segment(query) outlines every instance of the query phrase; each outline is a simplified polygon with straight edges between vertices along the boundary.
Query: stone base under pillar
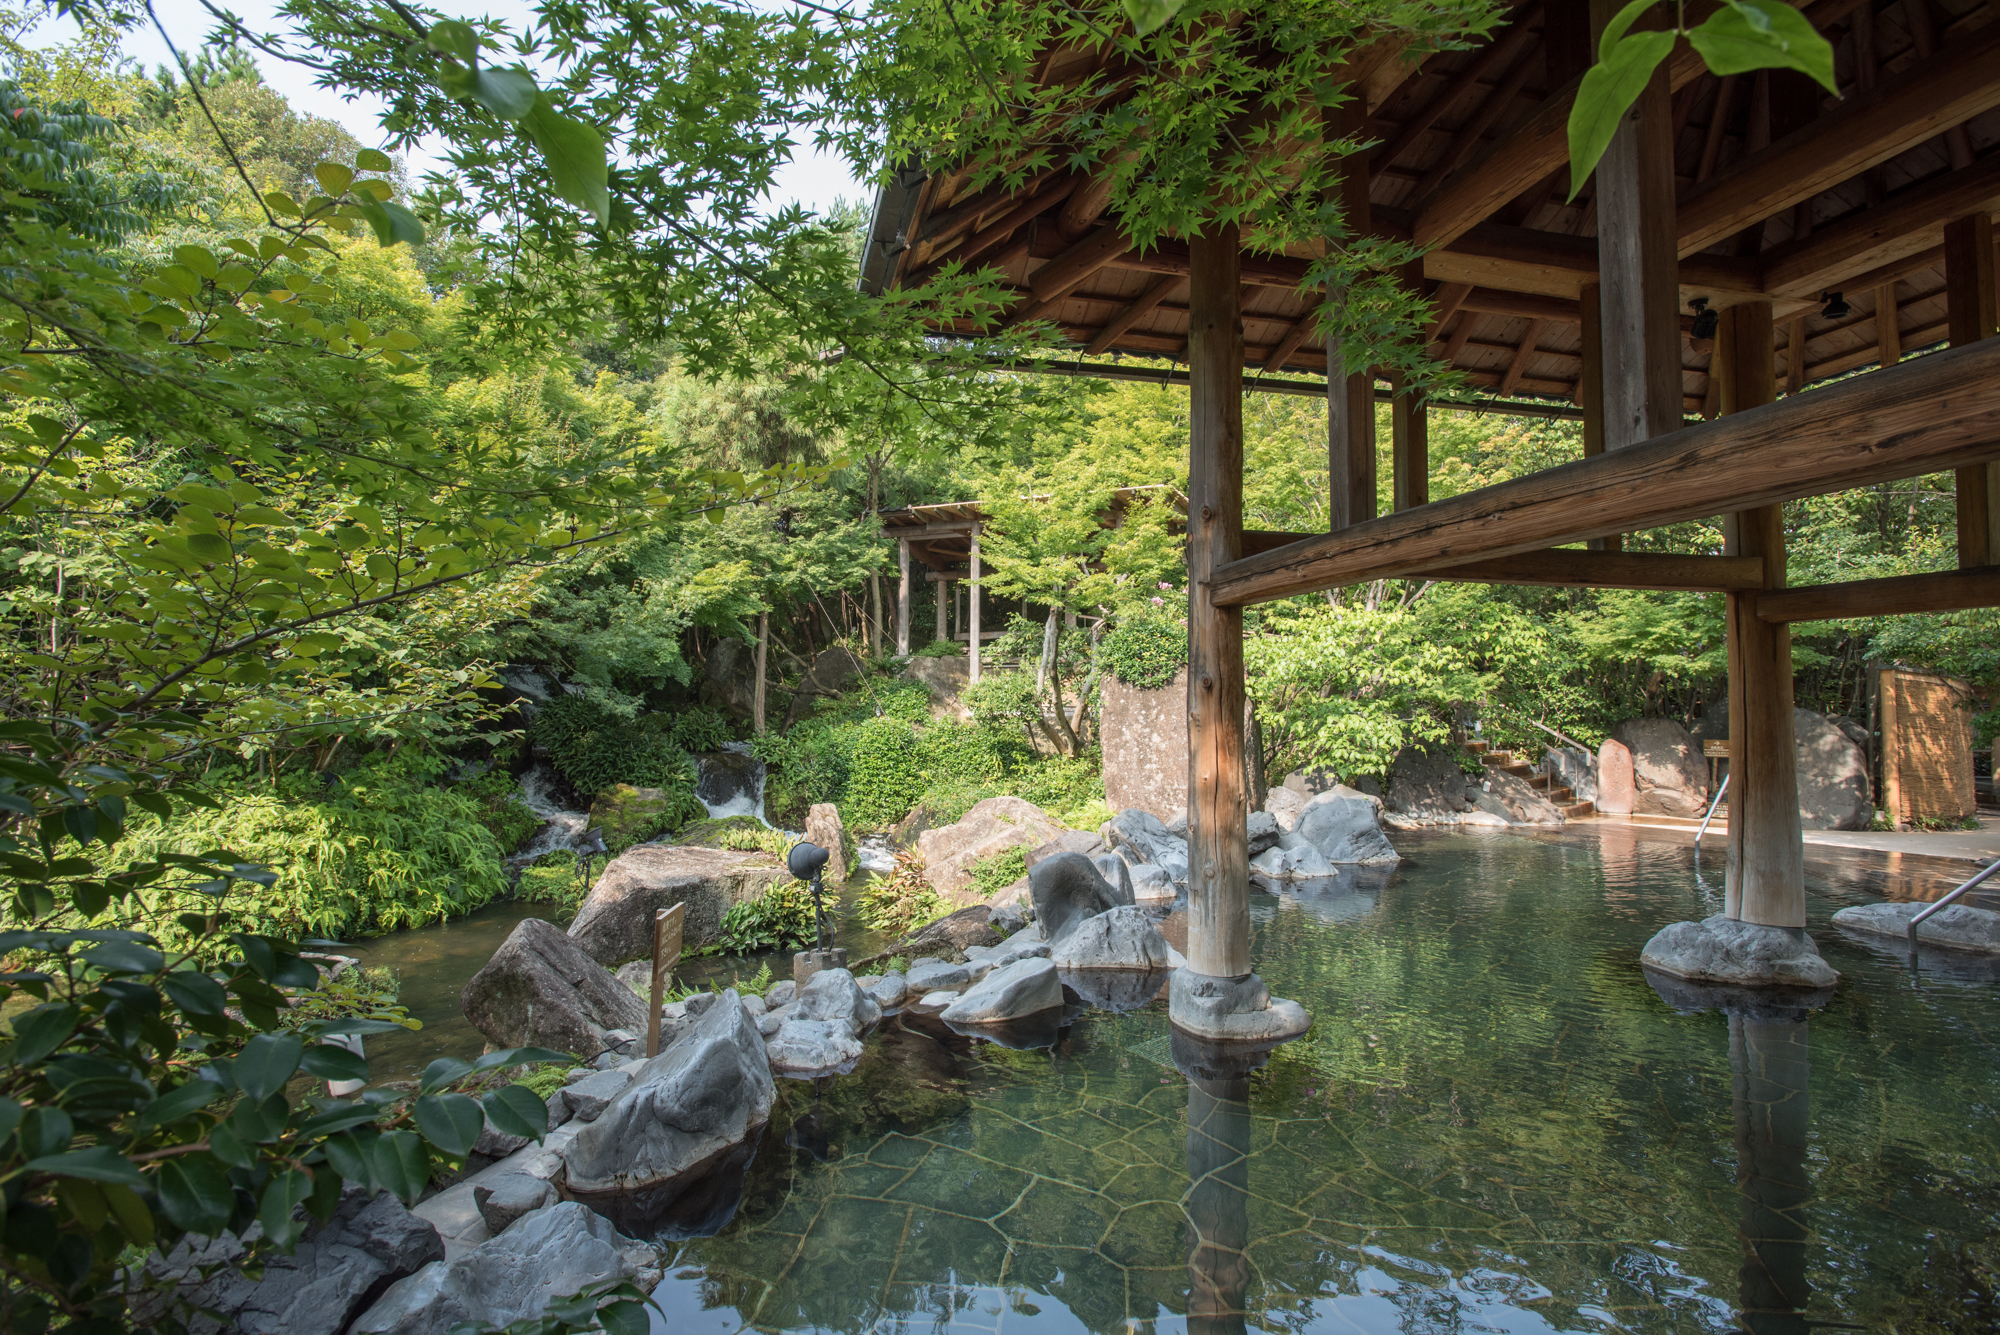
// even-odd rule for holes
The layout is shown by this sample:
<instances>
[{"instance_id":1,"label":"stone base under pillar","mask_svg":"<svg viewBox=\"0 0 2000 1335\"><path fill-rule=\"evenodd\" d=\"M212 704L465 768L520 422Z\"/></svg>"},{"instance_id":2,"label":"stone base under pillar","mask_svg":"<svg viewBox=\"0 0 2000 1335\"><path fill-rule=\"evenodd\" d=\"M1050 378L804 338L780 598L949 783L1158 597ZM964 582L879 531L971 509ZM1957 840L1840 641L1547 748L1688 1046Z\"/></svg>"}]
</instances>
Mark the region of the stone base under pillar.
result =
<instances>
[{"instance_id":1,"label":"stone base under pillar","mask_svg":"<svg viewBox=\"0 0 2000 1335\"><path fill-rule=\"evenodd\" d=\"M1198 1038L1214 1042L1270 1044L1301 1036L1310 1026L1310 1017L1299 1003L1272 997L1263 981L1254 973L1241 978L1217 978L1182 968L1174 972L1169 987L1170 1017L1173 1026Z\"/></svg>"},{"instance_id":2,"label":"stone base under pillar","mask_svg":"<svg viewBox=\"0 0 2000 1335\"><path fill-rule=\"evenodd\" d=\"M1641 961L1648 969L1689 982L1745 987L1832 988L1840 975L1822 959L1815 944L1803 930L1767 926L1733 919L1718 914L1698 922L1679 922L1662 929L1645 945Z\"/></svg>"}]
</instances>

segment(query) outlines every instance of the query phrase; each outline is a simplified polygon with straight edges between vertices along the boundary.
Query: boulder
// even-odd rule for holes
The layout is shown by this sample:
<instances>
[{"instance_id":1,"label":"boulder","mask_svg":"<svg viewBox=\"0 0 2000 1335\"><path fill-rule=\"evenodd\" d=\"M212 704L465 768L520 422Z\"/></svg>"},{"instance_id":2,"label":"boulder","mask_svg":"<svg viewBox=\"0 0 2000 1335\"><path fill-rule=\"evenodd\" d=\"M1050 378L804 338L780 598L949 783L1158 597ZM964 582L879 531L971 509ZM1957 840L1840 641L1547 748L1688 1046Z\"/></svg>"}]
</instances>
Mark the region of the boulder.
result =
<instances>
[{"instance_id":1,"label":"boulder","mask_svg":"<svg viewBox=\"0 0 2000 1335\"><path fill-rule=\"evenodd\" d=\"M573 1138L566 1153L568 1195L575 1197L686 1186L717 1164L768 1120L776 1094L764 1042L732 988L698 1016L673 1045L640 1067L628 1088Z\"/></svg>"},{"instance_id":2,"label":"boulder","mask_svg":"<svg viewBox=\"0 0 2000 1335\"><path fill-rule=\"evenodd\" d=\"M1522 777L1497 769L1489 769L1482 785L1483 790L1503 809L1499 813L1515 823L1533 825L1560 825L1565 823L1565 818L1560 808Z\"/></svg>"},{"instance_id":3,"label":"boulder","mask_svg":"<svg viewBox=\"0 0 2000 1335\"><path fill-rule=\"evenodd\" d=\"M1289 832L1295 827L1296 821L1305 804L1306 796L1287 787L1277 787L1268 792L1263 810L1272 816L1280 832Z\"/></svg>"},{"instance_id":4,"label":"boulder","mask_svg":"<svg viewBox=\"0 0 2000 1335\"><path fill-rule=\"evenodd\" d=\"M921 995L940 990L954 990L966 986L969 981L969 971L965 965L933 958L928 959L920 958L912 962L907 975L908 987L912 993Z\"/></svg>"},{"instance_id":5,"label":"boulder","mask_svg":"<svg viewBox=\"0 0 2000 1335\"><path fill-rule=\"evenodd\" d=\"M1063 1003L1062 986L1055 966L1048 958L1025 958L991 972L976 985L951 1000L941 1012L941 1018L949 1022L964 1024L990 1024L1019 1019L1060 1007Z\"/></svg>"},{"instance_id":6,"label":"boulder","mask_svg":"<svg viewBox=\"0 0 2000 1335\"><path fill-rule=\"evenodd\" d=\"M1025 866L1030 868L1046 858L1062 852L1075 852L1094 857L1105 851L1105 843L1095 832L1084 830L1065 830L1053 839L1038 846L1024 855Z\"/></svg>"},{"instance_id":7,"label":"boulder","mask_svg":"<svg viewBox=\"0 0 2000 1335\"><path fill-rule=\"evenodd\" d=\"M558 1198L554 1188L546 1179L524 1172L506 1172L488 1180L474 1183L473 1192L476 1206L490 1233L497 1236L520 1217L555 1203Z\"/></svg>"},{"instance_id":8,"label":"boulder","mask_svg":"<svg viewBox=\"0 0 2000 1335\"><path fill-rule=\"evenodd\" d=\"M197 1317L188 1326L194 1332L228 1331L245 1335L339 1335L391 1285L444 1258L445 1248L434 1226L411 1213L391 1195L347 1187L326 1223L309 1222L292 1256L266 1251L261 1276L253 1279L240 1268L247 1244L263 1237L262 1226L253 1222L241 1237L225 1234L211 1240L187 1235L164 1256L155 1250L144 1261L153 1286L133 1293L130 1314L136 1329L165 1327L168 1297L186 1308L205 1309L223 1319L223 1325Z\"/></svg>"},{"instance_id":9,"label":"boulder","mask_svg":"<svg viewBox=\"0 0 2000 1335\"><path fill-rule=\"evenodd\" d=\"M800 990L791 1008L791 1021L820 1021L838 1024L851 1036L858 1037L881 1019L881 1008L877 1001L858 986L851 973L846 968L831 968L817 971Z\"/></svg>"},{"instance_id":10,"label":"boulder","mask_svg":"<svg viewBox=\"0 0 2000 1335\"><path fill-rule=\"evenodd\" d=\"M1131 869L1122 856L1116 853L1104 852L1090 857L1091 864L1096 867L1112 891L1118 903L1130 905L1136 902Z\"/></svg>"},{"instance_id":11,"label":"boulder","mask_svg":"<svg viewBox=\"0 0 2000 1335\"><path fill-rule=\"evenodd\" d=\"M1146 972L1127 970L1077 970L1057 969L1063 987L1093 1008L1116 1013L1126 1012L1142 1008L1160 995L1171 977L1171 970Z\"/></svg>"},{"instance_id":12,"label":"boulder","mask_svg":"<svg viewBox=\"0 0 2000 1335\"><path fill-rule=\"evenodd\" d=\"M1281 835L1280 843L1251 860L1251 869L1265 878L1278 881L1321 879L1334 875L1336 869L1312 842L1296 831Z\"/></svg>"},{"instance_id":13,"label":"boulder","mask_svg":"<svg viewBox=\"0 0 2000 1335\"><path fill-rule=\"evenodd\" d=\"M798 989L796 981L785 979L773 984L766 990L764 997L768 1007L774 1009L788 1004L795 999Z\"/></svg>"},{"instance_id":14,"label":"boulder","mask_svg":"<svg viewBox=\"0 0 2000 1335\"><path fill-rule=\"evenodd\" d=\"M651 955L655 912L684 902L683 942L686 949L709 944L717 938L723 916L735 904L759 899L771 886L791 881L790 873L765 854L692 847L639 845L612 860L597 879L568 932L591 957L610 968Z\"/></svg>"},{"instance_id":15,"label":"boulder","mask_svg":"<svg viewBox=\"0 0 2000 1335\"><path fill-rule=\"evenodd\" d=\"M1133 864L1148 863L1162 867L1173 881L1186 881L1188 862L1186 839L1173 835L1161 820L1144 810L1126 809L1100 828L1099 834L1111 848L1125 854Z\"/></svg>"},{"instance_id":16,"label":"boulder","mask_svg":"<svg viewBox=\"0 0 2000 1335\"><path fill-rule=\"evenodd\" d=\"M1612 728L1611 739L1623 744L1630 751L1634 786L1633 813L1698 816L1704 813L1708 789L1708 770L1699 745L1679 722L1664 718L1627 719Z\"/></svg>"},{"instance_id":17,"label":"boulder","mask_svg":"<svg viewBox=\"0 0 2000 1335\"><path fill-rule=\"evenodd\" d=\"M1246 827L1249 853L1253 857L1277 845L1280 834L1284 832L1280 827L1276 817L1267 811L1253 811L1247 816Z\"/></svg>"},{"instance_id":18,"label":"boulder","mask_svg":"<svg viewBox=\"0 0 2000 1335\"><path fill-rule=\"evenodd\" d=\"M1029 873L1037 923L1044 939L1053 945L1059 943L1083 921L1120 905L1117 895L1089 859L1080 854L1064 853L1044 860ZM914 971L911 985L916 986Z\"/></svg>"},{"instance_id":19,"label":"boulder","mask_svg":"<svg viewBox=\"0 0 2000 1335\"><path fill-rule=\"evenodd\" d=\"M1143 903L1158 903L1172 901L1178 897L1178 888L1166 869L1154 864L1149 863L1127 868L1130 873L1134 902Z\"/></svg>"},{"instance_id":20,"label":"boulder","mask_svg":"<svg viewBox=\"0 0 2000 1335\"><path fill-rule=\"evenodd\" d=\"M764 786L768 775L765 763L752 754L748 746L737 743L716 751L698 753L696 757L695 795L710 814L711 822L747 819L759 828ZM677 837L675 842L687 843L693 840Z\"/></svg>"},{"instance_id":21,"label":"boulder","mask_svg":"<svg viewBox=\"0 0 2000 1335\"><path fill-rule=\"evenodd\" d=\"M1957 903L1937 911L1918 926L1919 945L1990 954L2000 953L2000 912ZM1907 941L1910 918L1930 905L1924 903L1898 902L1850 906L1834 913L1833 922L1841 927Z\"/></svg>"},{"instance_id":22,"label":"boulder","mask_svg":"<svg viewBox=\"0 0 2000 1335\"><path fill-rule=\"evenodd\" d=\"M971 722L973 713L962 701L962 694L969 684L969 659L964 656L952 657L912 657L903 671L906 677L924 686L931 696L931 716L935 719L958 722Z\"/></svg>"},{"instance_id":23,"label":"boulder","mask_svg":"<svg viewBox=\"0 0 2000 1335\"><path fill-rule=\"evenodd\" d=\"M1099 718L1106 803L1114 811L1137 809L1164 821L1185 807L1187 800L1187 686L1184 668L1169 685L1150 690L1130 686L1108 673L1100 682Z\"/></svg>"},{"instance_id":24,"label":"boulder","mask_svg":"<svg viewBox=\"0 0 2000 1335\"><path fill-rule=\"evenodd\" d=\"M1470 808L1465 796L1466 777L1455 750L1431 744L1405 746L1392 761L1386 805L1406 819L1427 823L1452 823L1456 817Z\"/></svg>"},{"instance_id":25,"label":"boulder","mask_svg":"<svg viewBox=\"0 0 2000 1335\"><path fill-rule=\"evenodd\" d=\"M592 799L586 830L600 832L608 851L615 855L667 832L672 826L674 801L663 789L638 787L620 783L599 791Z\"/></svg>"},{"instance_id":26,"label":"boulder","mask_svg":"<svg viewBox=\"0 0 2000 1335\"><path fill-rule=\"evenodd\" d=\"M643 1032L647 1021L646 1004L560 929L535 918L521 921L488 962L465 984L460 997L464 1015L496 1047L538 1046L575 1053L587 1060L608 1049L607 1032L620 1029Z\"/></svg>"},{"instance_id":27,"label":"boulder","mask_svg":"<svg viewBox=\"0 0 2000 1335\"><path fill-rule=\"evenodd\" d=\"M1595 753L1579 748L1546 746L1541 769L1550 776L1552 786L1565 786L1571 789L1574 800L1595 802L1597 798L1597 757Z\"/></svg>"},{"instance_id":28,"label":"boulder","mask_svg":"<svg viewBox=\"0 0 2000 1335\"><path fill-rule=\"evenodd\" d=\"M900 1007L910 991L906 976L899 972L892 971L883 975L868 988L869 994L879 1007L886 1011Z\"/></svg>"},{"instance_id":29,"label":"boulder","mask_svg":"<svg viewBox=\"0 0 2000 1335\"><path fill-rule=\"evenodd\" d=\"M805 1079L844 1073L851 1069L864 1053L863 1044L841 1022L787 1018L767 1042L767 1056L773 1074Z\"/></svg>"},{"instance_id":30,"label":"boulder","mask_svg":"<svg viewBox=\"0 0 2000 1335\"><path fill-rule=\"evenodd\" d=\"M989 910L988 922L996 931L1010 935L1022 929L1026 924L1026 919L1020 907L1010 904L993 906Z\"/></svg>"},{"instance_id":31,"label":"boulder","mask_svg":"<svg viewBox=\"0 0 2000 1335\"><path fill-rule=\"evenodd\" d=\"M917 837L917 847L924 864L926 880L954 907L966 907L975 901L971 879L972 866L985 858L1018 847L1028 849L1039 847L1063 833L1065 828L1031 803L1014 796L1002 796L981 800L955 824L925 831Z\"/></svg>"},{"instance_id":32,"label":"boulder","mask_svg":"<svg viewBox=\"0 0 2000 1335\"><path fill-rule=\"evenodd\" d=\"M788 706L783 727L787 730L810 715L819 699L838 697L853 686L865 670L865 665L859 657L845 648L835 647L818 652Z\"/></svg>"},{"instance_id":33,"label":"boulder","mask_svg":"<svg viewBox=\"0 0 2000 1335\"><path fill-rule=\"evenodd\" d=\"M1380 799L1385 797L1380 781L1373 776L1363 775L1355 778L1350 786L1356 790L1373 797Z\"/></svg>"},{"instance_id":34,"label":"boulder","mask_svg":"<svg viewBox=\"0 0 2000 1335\"><path fill-rule=\"evenodd\" d=\"M1615 738L1608 738L1600 745L1596 768L1596 796L1593 800L1599 812L1607 814L1631 814L1635 808L1637 794L1632 753L1629 747Z\"/></svg>"},{"instance_id":35,"label":"boulder","mask_svg":"<svg viewBox=\"0 0 2000 1335\"><path fill-rule=\"evenodd\" d=\"M889 947L889 953L913 959L929 956L960 958L968 947L996 945L1003 936L992 924L992 910L983 905L976 904L947 915L916 930Z\"/></svg>"},{"instance_id":36,"label":"boulder","mask_svg":"<svg viewBox=\"0 0 2000 1335\"><path fill-rule=\"evenodd\" d=\"M1801 708L1794 708L1794 721L1798 792L1802 828L1807 829L1864 830L1871 823L1874 812L1870 770L1865 750L1840 725L1842 721Z\"/></svg>"},{"instance_id":37,"label":"boulder","mask_svg":"<svg viewBox=\"0 0 2000 1335\"><path fill-rule=\"evenodd\" d=\"M1396 862L1401 858L1381 829L1382 801L1350 788L1338 785L1309 799L1299 816L1292 835L1310 843L1331 864ZM1461 802L1464 783L1461 776Z\"/></svg>"},{"instance_id":38,"label":"boulder","mask_svg":"<svg viewBox=\"0 0 2000 1335\"><path fill-rule=\"evenodd\" d=\"M1170 947L1144 909L1131 906L1119 906L1079 922L1050 948L1049 957L1058 969L1071 970L1118 970L1163 971L1170 967Z\"/></svg>"},{"instance_id":39,"label":"boulder","mask_svg":"<svg viewBox=\"0 0 2000 1335\"><path fill-rule=\"evenodd\" d=\"M1740 921L1718 914L1698 922L1680 922L1665 927L1648 941L1642 952L1643 966L1688 982L1750 986L1777 986L1816 990L1834 986L1840 975L1825 963L1812 939L1803 932Z\"/></svg>"},{"instance_id":40,"label":"boulder","mask_svg":"<svg viewBox=\"0 0 2000 1335\"><path fill-rule=\"evenodd\" d=\"M702 702L720 709L739 723L752 721L754 713L755 673L755 645L739 637L727 637L718 641L710 650L705 660L700 695Z\"/></svg>"},{"instance_id":41,"label":"boulder","mask_svg":"<svg viewBox=\"0 0 2000 1335\"><path fill-rule=\"evenodd\" d=\"M805 829L806 840L828 851L829 857L823 872L823 882L829 885L844 885L848 878L848 868L846 863L844 827L836 806L830 803L816 803L809 807Z\"/></svg>"},{"instance_id":42,"label":"boulder","mask_svg":"<svg viewBox=\"0 0 2000 1335\"><path fill-rule=\"evenodd\" d=\"M1325 767L1317 767L1309 769L1291 771L1283 779L1280 786L1295 793L1303 799L1307 799L1331 788L1340 782L1340 777L1333 769Z\"/></svg>"},{"instance_id":43,"label":"boulder","mask_svg":"<svg viewBox=\"0 0 2000 1335\"><path fill-rule=\"evenodd\" d=\"M541 1316L551 1302L600 1283L634 1279L657 1263L653 1251L622 1236L612 1225L580 1203L568 1201L534 1212L514 1226L449 1261L437 1261L395 1284L350 1328L352 1335L446 1335L460 1324L470 1322L483 1330Z\"/></svg>"},{"instance_id":44,"label":"boulder","mask_svg":"<svg viewBox=\"0 0 2000 1335\"><path fill-rule=\"evenodd\" d=\"M595 1072L556 1091L552 1097L560 1098L567 1111L566 1121L572 1119L587 1123L595 1120L632 1082L635 1072L624 1065L612 1069Z\"/></svg>"}]
</instances>

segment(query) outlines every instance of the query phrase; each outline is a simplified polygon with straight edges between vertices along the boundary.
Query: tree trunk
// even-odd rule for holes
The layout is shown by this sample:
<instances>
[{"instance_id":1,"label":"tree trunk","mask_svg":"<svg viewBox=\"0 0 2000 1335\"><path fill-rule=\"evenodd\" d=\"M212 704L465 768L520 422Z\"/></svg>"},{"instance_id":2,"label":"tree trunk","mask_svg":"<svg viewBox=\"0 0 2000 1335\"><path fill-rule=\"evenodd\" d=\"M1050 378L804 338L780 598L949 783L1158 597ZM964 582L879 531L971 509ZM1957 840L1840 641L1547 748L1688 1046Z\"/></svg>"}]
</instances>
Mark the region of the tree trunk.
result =
<instances>
[{"instance_id":1,"label":"tree trunk","mask_svg":"<svg viewBox=\"0 0 2000 1335\"><path fill-rule=\"evenodd\" d=\"M1038 666L1035 691L1035 696L1038 706L1043 692L1050 678L1056 652L1059 610L1051 606L1046 618L1042 651Z\"/></svg>"},{"instance_id":2,"label":"tree trunk","mask_svg":"<svg viewBox=\"0 0 2000 1335\"><path fill-rule=\"evenodd\" d=\"M753 728L755 735L763 735L766 731L766 701L767 661L769 641L769 613L759 613L757 640L754 657Z\"/></svg>"},{"instance_id":3,"label":"tree trunk","mask_svg":"<svg viewBox=\"0 0 2000 1335\"><path fill-rule=\"evenodd\" d=\"M1080 692L1071 726L1073 732L1081 739L1087 736L1086 730L1088 702L1099 681L1099 659L1098 655L1103 623L1101 619L1092 626L1090 633L1090 664L1088 674Z\"/></svg>"},{"instance_id":4,"label":"tree trunk","mask_svg":"<svg viewBox=\"0 0 2000 1335\"><path fill-rule=\"evenodd\" d=\"M1061 676L1058 656L1060 624L1056 610L1051 610L1045 634L1044 660L1047 665L1051 692L1052 712L1057 726L1062 736L1062 749L1065 756L1074 757L1080 754L1081 748L1063 706L1061 694Z\"/></svg>"}]
</instances>

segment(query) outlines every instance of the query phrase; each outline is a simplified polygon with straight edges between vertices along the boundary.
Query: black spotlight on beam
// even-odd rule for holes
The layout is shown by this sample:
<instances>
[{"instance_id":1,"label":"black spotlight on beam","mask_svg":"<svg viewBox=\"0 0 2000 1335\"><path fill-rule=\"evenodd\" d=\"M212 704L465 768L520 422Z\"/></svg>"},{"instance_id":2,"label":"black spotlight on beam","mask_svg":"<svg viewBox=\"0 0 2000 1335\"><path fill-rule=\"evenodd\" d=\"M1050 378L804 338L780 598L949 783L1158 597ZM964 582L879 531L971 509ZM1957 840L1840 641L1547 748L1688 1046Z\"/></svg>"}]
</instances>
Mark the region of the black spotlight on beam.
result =
<instances>
[{"instance_id":1,"label":"black spotlight on beam","mask_svg":"<svg viewBox=\"0 0 2000 1335\"><path fill-rule=\"evenodd\" d=\"M1695 315L1691 330L1691 337L1697 340L1711 340L1715 338L1719 327L1719 312L1710 308L1710 299L1706 297L1697 297L1688 302Z\"/></svg>"},{"instance_id":2,"label":"black spotlight on beam","mask_svg":"<svg viewBox=\"0 0 2000 1335\"><path fill-rule=\"evenodd\" d=\"M1844 299L1842 292L1834 291L1820 294L1824 304L1820 313L1821 317L1828 320L1843 320L1852 314L1852 308Z\"/></svg>"}]
</instances>

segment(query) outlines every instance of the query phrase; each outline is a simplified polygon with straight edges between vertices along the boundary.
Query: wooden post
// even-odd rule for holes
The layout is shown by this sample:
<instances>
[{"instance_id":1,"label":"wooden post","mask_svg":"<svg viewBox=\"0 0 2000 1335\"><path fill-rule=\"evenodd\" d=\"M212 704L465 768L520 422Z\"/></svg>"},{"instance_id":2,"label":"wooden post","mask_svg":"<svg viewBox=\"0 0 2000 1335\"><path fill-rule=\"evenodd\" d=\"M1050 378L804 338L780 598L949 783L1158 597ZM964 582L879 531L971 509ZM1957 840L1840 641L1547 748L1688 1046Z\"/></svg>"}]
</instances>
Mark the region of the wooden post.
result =
<instances>
[{"instance_id":1,"label":"wooden post","mask_svg":"<svg viewBox=\"0 0 2000 1335\"><path fill-rule=\"evenodd\" d=\"M650 999L646 1046L646 1054L649 1059L658 1055L662 1006L666 987L673 969L681 956L685 907L685 903L676 903L668 908L656 910L651 964Z\"/></svg>"},{"instance_id":2,"label":"wooden post","mask_svg":"<svg viewBox=\"0 0 2000 1335\"><path fill-rule=\"evenodd\" d=\"M1605 449L1613 450L1672 432L1682 425L1681 347L1674 163L1668 73L1662 64L1619 127L1595 171L1600 281L1600 341Z\"/></svg>"},{"instance_id":3,"label":"wooden post","mask_svg":"<svg viewBox=\"0 0 2000 1335\"><path fill-rule=\"evenodd\" d=\"M753 728L755 735L763 735L767 728L766 699L769 633L769 615L768 611L759 613L757 639L754 653Z\"/></svg>"},{"instance_id":4,"label":"wooden post","mask_svg":"<svg viewBox=\"0 0 2000 1335\"><path fill-rule=\"evenodd\" d=\"M1188 747L1189 967L1195 974L1238 979L1250 974L1242 613L1210 602L1209 573L1240 555L1242 526L1242 375L1244 348L1240 301L1238 228L1211 224L1207 234L1190 240L1190 448L1188 538L1189 584Z\"/></svg>"},{"instance_id":5,"label":"wooden post","mask_svg":"<svg viewBox=\"0 0 2000 1335\"><path fill-rule=\"evenodd\" d=\"M1604 413L1604 388L1601 307L1601 287L1592 281L1580 286L1580 371L1578 385L1578 405L1584 413L1583 450L1586 458L1602 454L1605 448ZM1589 550L1616 552L1622 551L1622 535L1612 535L1587 541Z\"/></svg>"},{"instance_id":6,"label":"wooden post","mask_svg":"<svg viewBox=\"0 0 2000 1335\"><path fill-rule=\"evenodd\" d=\"M1947 224L1944 232L1948 331L1951 346L1955 347L1993 337L1996 331L1996 292L1994 239L1989 215L1982 211ZM2000 464L1988 463L1956 469L1958 555L1961 569L1999 563L2000 559L2000 468Z\"/></svg>"},{"instance_id":7,"label":"wooden post","mask_svg":"<svg viewBox=\"0 0 2000 1335\"><path fill-rule=\"evenodd\" d=\"M1342 340L1330 332L1324 337L1328 400L1329 529L1337 530L1375 517L1377 506L1377 473L1373 374L1367 369L1351 374L1345 373ZM1343 159L1338 194L1350 237L1367 236L1372 224L1367 152ZM1331 129L1336 135L1367 134L1366 118L1359 99L1327 116L1337 117Z\"/></svg>"},{"instance_id":8,"label":"wooden post","mask_svg":"<svg viewBox=\"0 0 2000 1335\"><path fill-rule=\"evenodd\" d=\"M952 597L949 580L941 575L936 579L936 639L943 641L950 641L950 610Z\"/></svg>"},{"instance_id":9,"label":"wooden post","mask_svg":"<svg viewBox=\"0 0 2000 1335\"><path fill-rule=\"evenodd\" d=\"M1875 316L1879 365L1884 368L1897 364L1903 355L1898 315L1899 310L1895 282L1892 281L1875 287Z\"/></svg>"},{"instance_id":10,"label":"wooden post","mask_svg":"<svg viewBox=\"0 0 2000 1335\"><path fill-rule=\"evenodd\" d=\"M1756 592L1725 594L1729 676L1731 790L1725 911L1730 917L1764 925L1800 929L1805 925L1803 842L1797 791L1792 659L1789 626L1761 621L1756 614ZM1771 303L1761 300L1723 310L1714 362L1721 374L1721 413L1728 414L1774 402L1776 391L1772 354L1774 331ZM1784 587L1786 558L1782 505L1769 505L1732 515L1726 529L1729 554L1762 557L1766 589Z\"/></svg>"},{"instance_id":11,"label":"wooden post","mask_svg":"<svg viewBox=\"0 0 2000 1335\"><path fill-rule=\"evenodd\" d=\"M908 539L898 542L899 570L898 598L896 617L896 653L907 657L911 652L910 644L912 601L911 566L911 554Z\"/></svg>"},{"instance_id":12,"label":"wooden post","mask_svg":"<svg viewBox=\"0 0 2000 1335\"><path fill-rule=\"evenodd\" d=\"M970 577L966 585L967 596L970 664L969 680L976 684L981 678L981 615L982 589L979 581L981 577L981 562L979 542L979 528L975 524L970 533Z\"/></svg>"},{"instance_id":13,"label":"wooden post","mask_svg":"<svg viewBox=\"0 0 2000 1335\"><path fill-rule=\"evenodd\" d=\"M1393 393L1390 405L1392 480L1392 509L1399 511L1428 504L1428 456L1427 407L1422 392L1407 389L1399 378L1392 382ZM1399 274L1402 285L1420 295L1424 287L1421 262L1409 266Z\"/></svg>"}]
</instances>

